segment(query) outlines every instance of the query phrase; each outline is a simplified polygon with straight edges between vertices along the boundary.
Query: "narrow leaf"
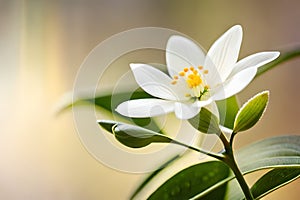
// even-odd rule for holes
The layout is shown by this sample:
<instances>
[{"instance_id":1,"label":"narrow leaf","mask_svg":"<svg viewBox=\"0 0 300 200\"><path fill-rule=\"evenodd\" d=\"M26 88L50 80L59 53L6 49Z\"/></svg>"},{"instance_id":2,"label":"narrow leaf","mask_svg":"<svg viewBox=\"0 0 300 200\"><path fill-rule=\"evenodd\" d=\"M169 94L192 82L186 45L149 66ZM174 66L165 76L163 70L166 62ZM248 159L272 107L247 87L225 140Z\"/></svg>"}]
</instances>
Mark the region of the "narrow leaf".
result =
<instances>
[{"instance_id":1,"label":"narrow leaf","mask_svg":"<svg viewBox=\"0 0 300 200\"><path fill-rule=\"evenodd\" d=\"M149 198L149 200L163 199L167 200L168 199L173 199L171 200L178 199L180 200L184 199L188 199L203 191L209 187L222 180L227 177L229 173L229 169L224 163L217 161L210 161L212 162L201 163L190 167L183 170L168 180L152 194ZM222 199L225 193L225 187L217 193L209 194L214 196L207 196L202 199Z\"/></svg>"},{"instance_id":2,"label":"narrow leaf","mask_svg":"<svg viewBox=\"0 0 300 200\"><path fill-rule=\"evenodd\" d=\"M300 174L300 167L292 167L290 168L280 168L274 169L264 175L252 186L251 191L253 195L256 199L259 199L277 189L299 178Z\"/></svg>"},{"instance_id":3,"label":"narrow leaf","mask_svg":"<svg viewBox=\"0 0 300 200\"><path fill-rule=\"evenodd\" d=\"M230 180L227 184L227 189L226 194L224 199L227 200L240 200L244 198L244 194L237 180L237 179L233 178L235 179Z\"/></svg>"},{"instance_id":4,"label":"narrow leaf","mask_svg":"<svg viewBox=\"0 0 300 200\"><path fill-rule=\"evenodd\" d=\"M249 100L242 106L237 114L235 119L233 131L236 133L242 131L244 131L254 126L260 119L266 109L269 97L269 93L267 90L256 95Z\"/></svg>"},{"instance_id":5,"label":"narrow leaf","mask_svg":"<svg viewBox=\"0 0 300 200\"><path fill-rule=\"evenodd\" d=\"M259 199L276 190L295 180L299 178L300 174L300 166L296 167L291 167L277 168L273 169L265 174L252 186L251 191L255 199ZM244 198L244 195L236 179L232 179L234 180L229 181L227 185L228 189L226 193L226 199L231 200L239 200Z\"/></svg>"},{"instance_id":6,"label":"narrow leaf","mask_svg":"<svg viewBox=\"0 0 300 200\"><path fill-rule=\"evenodd\" d=\"M220 133L219 124L219 119L212 113L207 109L203 107L198 115L188 120L191 125L195 128L203 133L212 134L218 134Z\"/></svg>"}]
</instances>

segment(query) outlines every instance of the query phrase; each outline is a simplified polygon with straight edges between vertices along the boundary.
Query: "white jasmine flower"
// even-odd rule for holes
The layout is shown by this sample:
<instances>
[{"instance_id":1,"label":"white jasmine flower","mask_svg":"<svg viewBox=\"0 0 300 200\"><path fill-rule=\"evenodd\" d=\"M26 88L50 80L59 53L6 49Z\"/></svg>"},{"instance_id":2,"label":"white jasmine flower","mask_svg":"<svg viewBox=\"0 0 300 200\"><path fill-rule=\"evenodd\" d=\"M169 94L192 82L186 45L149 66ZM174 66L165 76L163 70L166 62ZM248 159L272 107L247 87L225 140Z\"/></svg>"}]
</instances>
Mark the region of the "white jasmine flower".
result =
<instances>
[{"instance_id":1,"label":"white jasmine flower","mask_svg":"<svg viewBox=\"0 0 300 200\"><path fill-rule=\"evenodd\" d=\"M202 49L189 39L181 36L171 36L167 43L166 52L166 62L169 75L147 64L130 64L131 69L138 84L143 90L156 98L131 100L121 103L115 110L125 116L137 118L148 117L152 117L168 113L174 112L179 119L188 119L193 117L199 113L201 108L205 106L216 107L214 101L216 101L228 98L236 94L245 88L254 78L259 67L275 59L279 56L279 52L262 52L251 55L237 62L242 39L242 30L241 26L237 25L231 28L220 37L211 47L206 55Z\"/></svg>"}]
</instances>

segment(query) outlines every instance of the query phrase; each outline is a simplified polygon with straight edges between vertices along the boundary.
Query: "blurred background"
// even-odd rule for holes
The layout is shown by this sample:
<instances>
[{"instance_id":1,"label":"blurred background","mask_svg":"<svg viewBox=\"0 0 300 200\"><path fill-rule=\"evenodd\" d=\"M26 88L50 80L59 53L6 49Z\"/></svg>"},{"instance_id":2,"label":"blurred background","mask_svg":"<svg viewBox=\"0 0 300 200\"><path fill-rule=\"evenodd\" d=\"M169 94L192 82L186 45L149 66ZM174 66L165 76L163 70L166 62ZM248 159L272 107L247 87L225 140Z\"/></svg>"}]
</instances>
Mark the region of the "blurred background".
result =
<instances>
[{"instance_id":1,"label":"blurred background","mask_svg":"<svg viewBox=\"0 0 300 200\"><path fill-rule=\"evenodd\" d=\"M133 28L150 26L167 28L182 32L197 41L206 49L224 32L235 23L243 25L244 35L240 58L256 52L267 50L279 50L283 52L300 46L300 2L296 0L285 1L273 0L261 1L257 0L247 1L230 0L226 1L208 0L189 1L169 0L162 1L156 0L106 0L63 0L45 1L25 0L21 1L7 0L0 0L0 87L1 97L0 110L1 123L0 144L0 199L15 200L56 199L60 200L71 199L127 199L144 175L120 172L104 166L91 156L82 145L74 127L72 112L68 111L56 117L53 111L55 106L66 92L71 91L80 65L91 50L102 41L114 34ZM299 87L300 59L294 59L256 79L239 96L241 103L256 93L266 89L271 90L271 100L267 111L260 123L250 131L237 136L236 147L267 137L285 134L300 134L299 121L300 110L299 105L300 100ZM298 199L299 180L271 194L266 199ZM136 60L126 60L120 68L128 70L128 63Z\"/></svg>"}]
</instances>

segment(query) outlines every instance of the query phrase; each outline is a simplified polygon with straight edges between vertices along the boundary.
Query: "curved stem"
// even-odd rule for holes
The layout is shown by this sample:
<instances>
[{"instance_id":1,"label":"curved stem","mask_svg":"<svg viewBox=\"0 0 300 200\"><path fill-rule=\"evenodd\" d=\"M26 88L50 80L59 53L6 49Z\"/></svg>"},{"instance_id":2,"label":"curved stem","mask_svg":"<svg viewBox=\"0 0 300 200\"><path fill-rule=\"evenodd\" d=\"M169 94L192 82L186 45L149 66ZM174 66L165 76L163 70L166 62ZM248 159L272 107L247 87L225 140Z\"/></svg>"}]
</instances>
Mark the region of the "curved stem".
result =
<instances>
[{"instance_id":1,"label":"curved stem","mask_svg":"<svg viewBox=\"0 0 300 200\"><path fill-rule=\"evenodd\" d=\"M230 139L230 142L229 143L232 148L233 146L233 144L234 138L236 134L235 132L232 132Z\"/></svg>"},{"instance_id":2,"label":"curved stem","mask_svg":"<svg viewBox=\"0 0 300 200\"><path fill-rule=\"evenodd\" d=\"M226 154L227 157L225 158L228 158L223 161L231 168L234 173L237 180L241 188L242 189L246 199L249 200L254 200L254 198L251 192L249 187L246 182L243 175L239 169L235 160L233 154Z\"/></svg>"},{"instance_id":3,"label":"curved stem","mask_svg":"<svg viewBox=\"0 0 300 200\"><path fill-rule=\"evenodd\" d=\"M223 132L221 132L219 136L224 146L225 150L226 151L222 154L225 155L225 159L223 161L231 168L234 173L237 180L247 200L254 200L254 198L244 178L244 177L239 169L234 157L232 146L233 140L233 134L229 142Z\"/></svg>"},{"instance_id":4,"label":"curved stem","mask_svg":"<svg viewBox=\"0 0 300 200\"><path fill-rule=\"evenodd\" d=\"M226 137L222 131L221 130L219 137L221 140L223 144L226 151L227 152L228 151L232 151L232 149L229 142L228 141Z\"/></svg>"},{"instance_id":5,"label":"curved stem","mask_svg":"<svg viewBox=\"0 0 300 200\"><path fill-rule=\"evenodd\" d=\"M195 148L197 147L190 146L186 144L182 143L178 141L173 140L172 143L183 146L195 151L202 153L217 159L223 161L225 158L225 156L221 154L216 154L212 152L209 152L201 149Z\"/></svg>"}]
</instances>

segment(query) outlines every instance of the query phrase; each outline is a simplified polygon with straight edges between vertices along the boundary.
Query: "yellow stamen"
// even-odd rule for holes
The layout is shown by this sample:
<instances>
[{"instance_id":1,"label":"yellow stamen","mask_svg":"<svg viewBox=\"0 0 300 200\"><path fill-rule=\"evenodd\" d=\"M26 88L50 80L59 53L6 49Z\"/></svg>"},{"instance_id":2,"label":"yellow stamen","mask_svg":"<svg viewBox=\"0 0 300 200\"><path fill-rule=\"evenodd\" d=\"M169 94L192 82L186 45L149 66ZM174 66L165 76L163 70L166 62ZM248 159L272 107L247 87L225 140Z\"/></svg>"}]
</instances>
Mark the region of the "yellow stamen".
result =
<instances>
[{"instance_id":1,"label":"yellow stamen","mask_svg":"<svg viewBox=\"0 0 300 200\"><path fill-rule=\"evenodd\" d=\"M199 71L195 70L193 72L195 75L199 73L197 72Z\"/></svg>"},{"instance_id":2,"label":"yellow stamen","mask_svg":"<svg viewBox=\"0 0 300 200\"><path fill-rule=\"evenodd\" d=\"M191 71L194 71L194 67L192 65L190 68Z\"/></svg>"},{"instance_id":3,"label":"yellow stamen","mask_svg":"<svg viewBox=\"0 0 300 200\"><path fill-rule=\"evenodd\" d=\"M185 72L184 71L180 71L182 72L179 72L180 77L181 76L185 76Z\"/></svg>"},{"instance_id":4,"label":"yellow stamen","mask_svg":"<svg viewBox=\"0 0 300 200\"><path fill-rule=\"evenodd\" d=\"M173 78L176 80L179 78L176 74Z\"/></svg>"},{"instance_id":5,"label":"yellow stamen","mask_svg":"<svg viewBox=\"0 0 300 200\"><path fill-rule=\"evenodd\" d=\"M208 90L210 88L209 85L205 85L204 88L206 90Z\"/></svg>"},{"instance_id":6,"label":"yellow stamen","mask_svg":"<svg viewBox=\"0 0 300 200\"><path fill-rule=\"evenodd\" d=\"M174 85L178 82L175 80L174 80L170 83Z\"/></svg>"},{"instance_id":7,"label":"yellow stamen","mask_svg":"<svg viewBox=\"0 0 300 200\"><path fill-rule=\"evenodd\" d=\"M191 97L191 94L185 94L185 97Z\"/></svg>"},{"instance_id":8,"label":"yellow stamen","mask_svg":"<svg viewBox=\"0 0 300 200\"><path fill-rule=\"evenodd\" d=\"M184 68L184 72L188 72L189 69L188 68Z\"/></svg>"},{"instance_id":9,"label":"yellow stamen","mask_svg":"<svg viewBox=\"0 0 300 200\"><path fill-rule=\"evenodd\" d=\"M208 74L209 71L208 70L204 70L203 72L204 74Z\"/></svg>"},{"instance_id":10,"label":"yellow stamen","mask_svg":"<svg viewBox=\"0 0 300 200\"><path fill-rule=\"evenodd\" d=\"M198 66L198 69L201 70L203 69L203 66Z\"/></svg>"}]
</instances>

